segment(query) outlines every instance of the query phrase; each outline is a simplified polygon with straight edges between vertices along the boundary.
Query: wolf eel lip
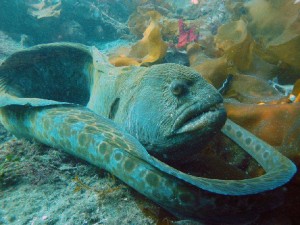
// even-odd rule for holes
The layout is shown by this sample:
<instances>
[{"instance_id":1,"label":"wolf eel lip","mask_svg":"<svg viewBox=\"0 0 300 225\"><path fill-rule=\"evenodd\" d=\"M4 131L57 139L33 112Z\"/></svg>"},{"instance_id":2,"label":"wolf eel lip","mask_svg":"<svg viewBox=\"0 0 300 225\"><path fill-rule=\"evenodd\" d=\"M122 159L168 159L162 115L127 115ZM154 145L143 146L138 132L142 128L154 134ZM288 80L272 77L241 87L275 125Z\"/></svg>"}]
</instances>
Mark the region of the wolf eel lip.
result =
<instances>
[{"instance_id":1,"label":"wolf eel lip","mask_svg":"<svg viewBox=\"0 0 300 225\"><path fill-rule=\"evenodd\" d=\"M213 103L203 107L203 103L195 103L190 106L183 110L183 111L178 117L175 121L173 128L174 134L178 134L200 130L210 125L215 122L224 115L225 111L222 103Z\"/></svg>"}]
</instances>

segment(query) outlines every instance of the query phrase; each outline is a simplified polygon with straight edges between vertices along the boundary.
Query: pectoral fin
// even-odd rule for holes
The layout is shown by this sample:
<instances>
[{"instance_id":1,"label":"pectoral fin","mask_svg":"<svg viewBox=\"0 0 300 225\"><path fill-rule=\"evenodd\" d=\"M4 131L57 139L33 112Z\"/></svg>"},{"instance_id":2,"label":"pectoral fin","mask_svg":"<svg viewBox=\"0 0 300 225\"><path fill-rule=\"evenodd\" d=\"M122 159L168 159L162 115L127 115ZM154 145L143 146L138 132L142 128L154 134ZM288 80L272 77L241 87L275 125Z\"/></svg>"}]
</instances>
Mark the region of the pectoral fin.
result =
<instances>
[{"instance_id":1,"label":"pectoral fin","mask_svg":"<svg viewBox=\"0 0 300 225\"><path fill-rule=\"evenodd\" d=\"M15 104L20 105L24 105L29 104L35 106L53 105L62 102L63 104L68 103L86 105L90 97L90 84L92 79L92 75L88 68L93 65L93 60L89 48L83 45L67 43L54 43L52 44L46 44L35 46L31 48L17 52L8 57L0 66L0 106L11 105Z\"/></svg>"}]
</instances>

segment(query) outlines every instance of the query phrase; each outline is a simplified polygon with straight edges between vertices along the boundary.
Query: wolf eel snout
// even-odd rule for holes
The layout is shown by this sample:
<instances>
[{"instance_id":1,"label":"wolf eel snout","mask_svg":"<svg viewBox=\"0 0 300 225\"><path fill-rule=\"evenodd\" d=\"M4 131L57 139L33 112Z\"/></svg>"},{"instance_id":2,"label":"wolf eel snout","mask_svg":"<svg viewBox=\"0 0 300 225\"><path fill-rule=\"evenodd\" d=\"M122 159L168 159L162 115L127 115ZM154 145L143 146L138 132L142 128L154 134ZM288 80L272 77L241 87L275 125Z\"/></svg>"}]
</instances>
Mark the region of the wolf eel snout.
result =
<instances>
[{"instance_id":1,"label":"wolf eel snout","mask_svg":"<svg viewBox=\"0 0 300 225\"><path fill-rule=\"evenodd\" d=\"M219 102L209 103L211 104L204 105L200 102L196 102L186 107L179 115L175 121L174 125L173 126L173 131L178 134L180 133L189 132L201 129L207 126L210 126L217 122L224 120L225 123L226 115L226 113L223 104Z\"/></svg>"}]
</instances>

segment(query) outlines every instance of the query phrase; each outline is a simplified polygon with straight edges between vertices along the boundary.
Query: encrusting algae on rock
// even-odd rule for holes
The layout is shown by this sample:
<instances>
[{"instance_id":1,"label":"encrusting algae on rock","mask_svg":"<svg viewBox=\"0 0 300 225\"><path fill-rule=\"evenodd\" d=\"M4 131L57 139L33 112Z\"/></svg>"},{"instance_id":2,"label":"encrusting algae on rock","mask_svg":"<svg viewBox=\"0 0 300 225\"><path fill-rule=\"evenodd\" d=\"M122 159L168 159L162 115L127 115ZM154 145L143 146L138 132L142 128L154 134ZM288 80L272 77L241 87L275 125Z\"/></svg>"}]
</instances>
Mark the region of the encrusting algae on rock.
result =
<instances>
[{"instance_id":1,"label":"encrusting algae on rock","mask_svg":"<svg viewBox=\"0 0 300 225\"><path fill-rule=\"evenodd\" d=\"M55 4L52 5L50 1L50 5L48 5L48 1L44 0L40 3L34 4L29 4L28 14L38 19L41 19L49 17L59 17L61 12L61 1L59 1Z\"/></svg>"}]
</instances>

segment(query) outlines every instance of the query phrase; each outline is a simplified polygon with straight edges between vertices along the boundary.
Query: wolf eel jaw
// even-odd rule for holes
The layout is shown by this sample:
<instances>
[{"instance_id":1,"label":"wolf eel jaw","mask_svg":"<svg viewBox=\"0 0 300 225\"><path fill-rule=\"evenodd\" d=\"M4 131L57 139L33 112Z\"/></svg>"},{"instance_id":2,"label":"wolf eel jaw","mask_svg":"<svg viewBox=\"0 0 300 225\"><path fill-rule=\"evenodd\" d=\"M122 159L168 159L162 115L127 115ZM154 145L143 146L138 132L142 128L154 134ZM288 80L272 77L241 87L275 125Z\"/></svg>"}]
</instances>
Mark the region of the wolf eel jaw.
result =
<instances>
[{"instance_id":1,"label":"wolf eel jaw","mask_svg":"<svg viewBox=\"0 0 300 225\"><path fill-rule=\"evenodd\" d=\"M191 132L193 131L202 129L208 126L214 122L219 120L217 119L224 115L225 111L222 103L213 103L208 105L204 107L203 104L197 102L189 106L183 110L183 111L178 117L175 121L174 125L173 126L173 133L175 134L179 134L187 132Z\"/></svg>"}]
</instances>

